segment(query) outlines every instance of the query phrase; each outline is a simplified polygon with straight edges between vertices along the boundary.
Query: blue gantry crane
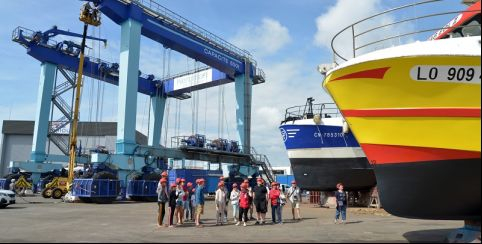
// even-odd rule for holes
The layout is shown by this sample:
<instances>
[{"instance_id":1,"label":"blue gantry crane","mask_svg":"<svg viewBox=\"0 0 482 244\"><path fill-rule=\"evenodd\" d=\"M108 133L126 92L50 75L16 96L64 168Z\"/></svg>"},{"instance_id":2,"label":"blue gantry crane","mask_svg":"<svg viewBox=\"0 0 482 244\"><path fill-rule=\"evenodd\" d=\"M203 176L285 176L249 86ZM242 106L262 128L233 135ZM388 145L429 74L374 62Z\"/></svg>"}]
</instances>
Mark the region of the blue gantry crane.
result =
<instances>
[{"instance_id":1,"label":"blue gantry crane","mask_svg":"<svg viewBox=\"0 0 482 244\"><path fill-rule=\"evenodd\" d=\"M118 128L115 154L93 153L90 157L90 162L97 168L105 168L105 165L114 166L116 177L104 182L95 182L90 178L74 180L73 194L86 199L101 199L111 201L121 189L141 188L129 184L145 184L147 188L152 188L153 181L137 177L141 182L129 181L133 174L151 175L169 158L181 160L195 160L211 162L221 162L262 167L269 181L274 179L268 158L252 150L250 138L251 120L252 86L265 82L265 75L248 52L240 49L167 9L152 0L88 0L105 15L121 26L121 47L119 64L106 62L96 58L86 57L84 61L84 75L118 86ZM167 98L187 99L190 92L230 83L235 82L237 127L240 143L230 140L230 146L223 146L228 141L206 144L202 147L183 144L173 148L162 147L160 143L164 113ZM13 40L27 48L27 53L41 62L41 72L37 111L31 160L27 162L12 162L10 167L18 167L31 172L34 183L38 182L41 173L63 167L57 162L68 162L66 155L50 155L45 152L47 135L49 134L49 110L53 100L55 73L60 70L72 87L76 86L73 77L79 65L79 45L71 41L54 42L52 38L59 35L79 37L79 34L61 30L56 27L44 32L36 32L20 27L14 31ZM172 49L207 65L207 67L166 78L158 78L153 75L142 74L139 70L140 42L141 36L147 37L161 44L166 48ZM148 146L138 145L135 140L137 97L138 92L151 97L151 112L149 124ZM137 197L152 197L152 192L129 192ZM194 77L206 77L186 86L185 80ZM77 162L88 163L86 158L78 158ZM87 38L106 42L105 40L93 37Z\"/></svg>"}]
</instances>

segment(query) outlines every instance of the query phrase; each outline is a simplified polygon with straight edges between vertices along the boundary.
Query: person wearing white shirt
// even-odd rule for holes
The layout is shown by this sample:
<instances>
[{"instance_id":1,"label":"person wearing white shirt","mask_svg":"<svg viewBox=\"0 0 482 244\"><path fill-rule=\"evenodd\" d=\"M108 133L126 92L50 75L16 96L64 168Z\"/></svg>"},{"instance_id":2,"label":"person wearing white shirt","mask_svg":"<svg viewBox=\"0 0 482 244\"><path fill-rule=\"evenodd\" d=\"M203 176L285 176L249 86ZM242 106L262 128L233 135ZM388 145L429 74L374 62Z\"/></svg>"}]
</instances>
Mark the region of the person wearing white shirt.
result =
<instances>
[{"instance_id":1,"label":"person wearing white shirt","mask_svg":"<svg viewBox=\"0 0 482 244\"><path fill-rule=\"evenodd\" d=\"M295 221L295 209L298 217L298 220L301 220L300 206L301 200L301 191L299 187L297 185L296 181L294 181L292 182L292 186L288 191L287 196L290 201L292 208L293 221L294 219Z\"/></svg>"},{"instance_id":2,"label":"person wearing white shirt","mask_svg":"<svg viewBox=\"0 0 482 244\"><path fill-rule=\"evenodd\" d=\"M236 183L234 183L232 187L233 187L233 189L230 195L230 198L231 204L233 208L233 218L235 223L237 224L238 223L237 219L238 221L239 208L240 192Z\"/></svg>"}]
</instances>

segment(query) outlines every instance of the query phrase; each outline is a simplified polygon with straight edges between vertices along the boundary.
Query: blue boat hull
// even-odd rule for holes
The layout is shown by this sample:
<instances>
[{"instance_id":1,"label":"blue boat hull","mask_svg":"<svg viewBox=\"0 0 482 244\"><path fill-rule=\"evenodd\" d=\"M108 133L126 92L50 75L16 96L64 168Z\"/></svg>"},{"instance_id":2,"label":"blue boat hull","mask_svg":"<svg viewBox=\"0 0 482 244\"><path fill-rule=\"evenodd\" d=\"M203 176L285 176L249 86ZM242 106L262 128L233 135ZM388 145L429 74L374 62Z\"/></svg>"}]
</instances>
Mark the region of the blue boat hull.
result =
<instances>
[{"instance_id":1,"label":"blue boat hull","mask_svg":"<svg viewBox=\"0 0 482 244\"><path fill-rule=\"evenodd\" d=\"M362 190L368 190L376 185L376 179L373 169L360 147L354 136L351 132L343 133L342 120L332 121L330 125L317 125L304 122L306 124L296 124L294 123L281 125L280 129L295 177L300 187L306 190L317 191L335 191L337 183L343 183L346 189L355 191Z\"/></svg>"}]
</instances>

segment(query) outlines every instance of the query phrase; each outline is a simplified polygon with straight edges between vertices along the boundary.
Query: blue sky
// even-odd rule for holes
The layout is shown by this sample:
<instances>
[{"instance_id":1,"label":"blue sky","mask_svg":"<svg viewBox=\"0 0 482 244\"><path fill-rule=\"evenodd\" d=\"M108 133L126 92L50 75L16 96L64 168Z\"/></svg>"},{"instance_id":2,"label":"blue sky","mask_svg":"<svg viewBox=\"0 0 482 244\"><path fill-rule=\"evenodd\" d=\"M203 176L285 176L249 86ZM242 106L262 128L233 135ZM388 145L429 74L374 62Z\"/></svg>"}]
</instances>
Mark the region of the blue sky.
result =
<instances>
[{"instance_id":1,"label":"blue sky","mask_svg":"<svg viewBox=\"0 0 482 244\"><path fill-rule=\"evenodd\" d=\"M277 128L284 115L284 108L304 104L307 97L314 97L319 102L332 102L321 88L322 77L315 71L318 64L331 62L332 58L331 50L327 47L331 38L336 31L359 19L385 9L403 4L416 2L412 0L389 1L375 0L299 0L255 0L233 1L211 0L157 0L159 3L219 36L251 51L268 76L267 84L254 87L253 116L253 144L259 151L268 155L274 165L288 165L288 160ZM82 25L77 19L82 2L74 0L38 0L2 1L2 10L0 36L0 121L5 119L34 120L40 63L27 55L25 49L11 40L11 33L18 25L34 30L46 30L55 25L62 29L81 32ZM214 139L218 136L218 97L221 93L217 87L206 91L199 92L200 108L199 131ZM108 49L95 50L91 54L111 62L117 62L120 33L120 27L104 16L100 32L100 36L109 40ZM142 38L141 69L144 73L152 73L160 76L163 72L163 50L161 45ZM235 139L234 110L233 85L226 85L224 89L226 108L223 120L228 122L221 136ZM102 121L115 121L117 110L117 87L106 85L105 89ZM81 114L81 120L91 120L96 115L88 108L97 102L91 102L90 96L96 97L98 82L86 79ZM180 135L187 135L191 133L192 115L192 104L190 100L181 103L179 112L181 117ZM172 73L194 68L194 62L179 54L173 53L171 61ZM147 132L147 97L140 95L138 100L138 130ZM458 0L448 0L437 6L437 10L458 10L464 8ZM170 125L168 137L175 135L172 125L175 121L176 102L172 100L169 120ZM451 16L437 21L437 26L442 26L450 20ZM413 15L433 11L433 9L419 8ZM407 16L394 15L388 18L394 19ZM99 36L98 29L90 34Z\"/></svg>"}]
</instances>

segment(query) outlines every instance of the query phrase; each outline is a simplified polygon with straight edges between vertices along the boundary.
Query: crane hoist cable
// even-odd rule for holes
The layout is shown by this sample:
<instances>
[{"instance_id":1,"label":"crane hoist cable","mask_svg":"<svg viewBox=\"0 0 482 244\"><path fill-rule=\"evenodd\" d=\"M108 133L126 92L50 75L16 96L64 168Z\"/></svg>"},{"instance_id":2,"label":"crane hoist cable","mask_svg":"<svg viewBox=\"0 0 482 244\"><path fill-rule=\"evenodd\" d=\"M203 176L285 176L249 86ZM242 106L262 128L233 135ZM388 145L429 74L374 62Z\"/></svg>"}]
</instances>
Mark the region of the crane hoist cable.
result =
<instances>
[{"instance_id":1,"label":"crane hoist cable","mask_svg":"<svg viewBox=\"0 0 482 244\"><path fill-rule=\"evenodd\" d=\"M196 73L194 73L194 79L191 79L190 90L191 95L192 93L191 102L191 118L192 116L191 131L192 135L196 134L195 133L195 115L196 97L196 93L192 91L193 85L194 87L194 82L196 75ZM189 58L187 59L188 65L188 71L190 67L189 64Z\"/></svg>"},{"instance_id":2,"label":"crane hoist cable","mask_svg":"<svg viewBox=\"0 0 482 244\"><path fill-rule=\"evenodd\" d=\"M204 115L204 135L208 134L207 133L207 118L208 102L208 91L209 90L205 89L205 98Z\"/></svg>"},{"instance_id":3,"label":"crane hoist cable","mask_svg":"<svg viewBox=\"0 0 482 244\"><path fill-rule=\"evenodd\" d=\"M199 131L199 122L199 91L196 91L196 106L195 117L196 125L195 123L196 128L195 129L197 135ZM195 63L196 77L196 85L200 84L199 83L199 77L200 75L198 73L200 69L200 66L198 61L196 59Z\"/></svg>"},{"instance_id":4,"label":"crane hoist cable","mask_svg":"<svg viewBox=\"0 0 482 244\"><path fill-rule=\"evenodd\" d=\"M228 121L228 117L226 111L224 96L224 93L223 96L223 104L222 102L223 110L223 114L225 121L226 126L226 130L228 138L232 138L230 136L230 130Z\"/></svg>"},{"instance_id":5,"label":"crane hoist cable","mask_svg":"<svg viewBox=\"0 0 482 244\"><path fill-rule=\"evenodd\" d=\"M167 112L165 128L165 134L164 145L167 146L168 136L169 123L170 111L171 99L168 98L167 101ZM162 77L170 77L171 53L171 49L168 49L167 52L167 73ZM164 65L166 60L166 55L164 55L163 74L165 71L166 66Z\"/></svg>"},{"instance_id":6,"label":"crane hoist cable","mask_svg":"<svg viewBox=\"0 0 482 244\"><path fill-rule=\"evenodd\" d=\"M73 118L72 123L72 127L70 133L70 144L69 165L67 187L70 191L74 177L74 167L76 163L77 149L77 133L79 116L80 102L80 97L82 89L83 75L84 55L86 43L86 38L89 25L95 26L99 26L101 24L100 19L100 14L99 10L90 6L90 3L86 3L82 6L80 17L79 16L80 21L84 22L83 30L83 34L81 46L77 80L77 84L75 93L74 108Z\"/></svg>"}]
</instances>

